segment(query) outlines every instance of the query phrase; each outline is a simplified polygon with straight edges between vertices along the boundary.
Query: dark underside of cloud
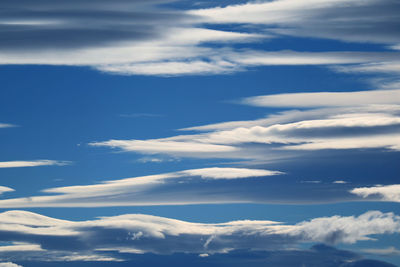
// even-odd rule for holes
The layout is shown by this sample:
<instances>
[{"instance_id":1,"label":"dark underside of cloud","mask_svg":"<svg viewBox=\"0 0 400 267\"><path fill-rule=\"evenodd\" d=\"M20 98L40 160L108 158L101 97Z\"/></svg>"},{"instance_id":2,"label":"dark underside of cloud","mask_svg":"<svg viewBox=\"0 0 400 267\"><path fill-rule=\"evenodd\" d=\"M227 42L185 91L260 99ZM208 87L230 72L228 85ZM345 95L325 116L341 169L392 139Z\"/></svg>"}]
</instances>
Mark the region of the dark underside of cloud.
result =
<instances>
[{"instance_id":1,"label":"dark underside of cloud","mask_svg":"<svg viewBox=\"0 0 400 267\"><path fill-rule=\"evenodd\" d=\"M0 50L33 49L57 49L93 47L121 41L132 40L139 41L158 36L161 32L156 28L169 24L172 20L175 24L183 14L169 10L154 8L161 1L128 1L124 0L108 1L101 0L97 1L86 0L80 1L49 1L43 0L33 1L10 1L6 0L1 2L0 15Z\"/></svg>"},{"instance_id":2,"label":"dark underside of cloud","mask_svg":"<svg viewBox=\"0 0 400 267\"><path fill-rule=\"evenodd\" d=\"M341 250L321 244L322 245L316 245L306 250L259 251L237 250L226 254L202 255L202 257L196 254L184 253L178 253L171 255L141 254L131 255L127 254L124 262L85 262L81 261L73 262L41 262L43 261L17 262L25 267L48 266L96 266L100 265L105 267L146 266L177 266L175 267L184 266L206 266L213 267L219 266L240 267L245 266L254 267L269 266L292 267L296 266L319 267L391 267L396 266L391 264L376 260L363 259L360 255L349 251Z\"/></svg>"}]
</instances>

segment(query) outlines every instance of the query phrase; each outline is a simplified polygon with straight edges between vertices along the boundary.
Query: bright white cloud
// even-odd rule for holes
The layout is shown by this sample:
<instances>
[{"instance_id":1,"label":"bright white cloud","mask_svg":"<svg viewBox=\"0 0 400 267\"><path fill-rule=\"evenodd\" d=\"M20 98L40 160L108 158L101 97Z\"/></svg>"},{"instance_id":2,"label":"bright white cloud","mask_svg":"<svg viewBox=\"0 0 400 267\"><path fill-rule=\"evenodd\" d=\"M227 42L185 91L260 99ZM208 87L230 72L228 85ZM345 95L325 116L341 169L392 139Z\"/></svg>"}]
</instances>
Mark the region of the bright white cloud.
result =
<instances>
[{"instance_id":1,"label":"bright white cloud","mask_svg":"<svg viewBox=\"0 0 400 267\"><path fill-rule=\"evenodd\" d=\"M334 243L338 242L349 243L354 243L361 240L371 240L370 235L388 233L386 234L398 233L400 229L399 221L400 217L393 215L393 213L388 213L384 214L378 211L371 211L356 217L352 216L346 217L337 216L322 218L317 218L310 221L297 224L294 230L288 234L295 235L300 233L304 234L305 238L322 242ZM397 218L393 220L394 217Z\"/></svg>"},{"instance_id":2,"label":"bright white cloud","mask_svg":"<svg viewBox=\"0 0 400 267\"><path fill-rule=\"evenodd\" d=\"M335 184L346 184L349 182L342 180L337 180L332 182Z\"/></svg>"},{"instance_id":3,"label":"bright white cloud","mask_svg":"<svg viewBox=\"0 0 400 267\"><path fill-rule=\"evenodd\" d=\"M36 244L20 243L16 243L12 245L8 245L0 246L0 254L5 252L9 252L32 251L45 251L40 246Z\"/></svg>"},{"instance_id":4,"label":"bright white cloud","mask_svg":"<svg viewBox=\"0 0 400 267\"><path fill-rule=\"evenodd\" d=\"M366 105L342 107L326 107L320 108L310 107L313 109L295 110L286 110L276 114L271 114L267 116L269 117L254 120L240 121L232 121L191 127L180 129L182 131L212 131L229 130L242 127L245 128L249 128L255 126L271 126L277 124L295 123L299 121L314 120L319 120L327 118L335 117L339 118L345 116L351 116L351 114L371 114L373 117L375 113L383 115L384 117L388 116L392 117L395 115L400 113L400 105L390 105L384 104L382 105Z\"/></svg>"},{"instance_id":5,"label":"bright white cloud","mask_svg":"<svg viewBox=\"0 0 400 267\"><path fill-rule=\"evenodd\" d=\"M245 24L262 25L263 30L274 33L288 35L327 38L356 42L398 43L399 39L398 35L398 14L399 6L398 2L387 0L380 1L376 0L359 1L347 0L316 0L306 1L284 0L276 0L274 1L259 1L221 7L202 9L189 11L190 14L199 16L198 20L206 23L229 24ZM383 11L386 15L383 21L381 16ZM381 32L384 27L386 32ZM369 30L365 31L366 26Z\"/></svg>"},{"instance_id":6,"label":"bright white cloud","mask_svg":"<svg viewBox=\"0 0 400 267\"><path fill-rule=\"evenodd\" d=\"M245 104L264 107L301 107L305 108L320 107L347 107L371 105L396 105L400 104L400 90L373 90L369 91L343 92L328 92L306 93L281 94L252 97L244 99L243 102Z\"/></svg>"},{"instance_id":7,"label":"bright white cloud","mask_svg":"<svg viewBox=\"0 0 400 267\"><path fill-rule=\"evenodd\" d=\"M392 185L367 187L365 187L355 188L351 190L351 193L358 195L364 198L373 197L375 197L371 199L376 199L384 201L395 202L400 202L400 185L396 184Z\"/></svg>"},{"instance_id":8,"label":"bright white cloud","mask_svg":"<svg viewBox=\"0 0 400 267\"><path fill-rule=\"evenodd\" d=\"M10 161L0 162L0 168L8 168L27 167L47 166L57 165L55 166L61 166L70 164L70 162L66 161L45 160L36 160L34 161Z\"/></svg>"},{"instance_id":9,"label":"bright white cloud","mask_svg":"<svg viewBox=\"0 0 400 267\"><path fill-rule=\"evenodd\" d=\"M206 153L231 152L235 150L235 148L227 146L221 145L205 144L194 142L189 142L183 143L181 142L171 141L167 139L159 139L157 140L148 140L144 141L140 140L112 140L104 142L98 142L90 143L90 145L95 146L99 146L118 147L128 151L140 151L146 153L157 153L165 151L171 151L179 153L192 152Z\"/></svg>"}]
</instances>

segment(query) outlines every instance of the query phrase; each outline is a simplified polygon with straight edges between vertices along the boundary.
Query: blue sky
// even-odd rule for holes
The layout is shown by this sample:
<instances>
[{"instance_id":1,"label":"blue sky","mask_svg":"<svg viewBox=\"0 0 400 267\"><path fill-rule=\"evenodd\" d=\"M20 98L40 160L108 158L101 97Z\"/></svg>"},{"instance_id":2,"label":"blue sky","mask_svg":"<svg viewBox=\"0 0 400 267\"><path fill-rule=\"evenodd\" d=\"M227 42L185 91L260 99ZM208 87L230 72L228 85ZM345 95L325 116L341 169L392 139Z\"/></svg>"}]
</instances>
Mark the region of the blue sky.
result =
<instances>
[{"instance_id":1,"label":"blue sky","mask_svg":"<svg viewBox=\"0 0 400 267\"><path fill-rule=\"evenodd\" d=\"M134 263L158 266L165 262L179 266L189 262L195 266L247 265L252 266L296 266L300 262L305 266L399 266L400 200L399 168L400 152L400 93L398 75L400 71L400 4L392 0L351 0L200 1L117 0L113 1L12 1L4 0L0 5L0 240L0 266L129 266Z\"/></svg>"}]
</instances>

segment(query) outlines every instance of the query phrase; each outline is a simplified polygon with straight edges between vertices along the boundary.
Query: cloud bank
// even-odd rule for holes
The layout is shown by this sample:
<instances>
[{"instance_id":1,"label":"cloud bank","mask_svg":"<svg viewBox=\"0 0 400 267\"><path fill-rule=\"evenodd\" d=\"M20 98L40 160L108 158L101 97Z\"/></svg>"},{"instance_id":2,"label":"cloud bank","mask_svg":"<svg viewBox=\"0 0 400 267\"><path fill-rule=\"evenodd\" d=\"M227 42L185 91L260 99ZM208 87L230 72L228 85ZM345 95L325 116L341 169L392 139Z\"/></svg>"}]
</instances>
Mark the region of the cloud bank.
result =
<instances>
[{"instance_id":1,"label":"cloud bank","mask_svg":"<svg viewBox=\"0 0 400 267\"><path fill-rule=\"evenodd\" d=\"M232 251L242 250L277 251L287 248L295 248L298 244L305 243L321 242L329 244L345 243L350 244L363 240L370 240L372 235L400 233L400 217L391 213L382 213L378 211L371 211L357 217L351 216L347 217L335 216L331 217L317 218L291 225L270 221L254 221L246 220L214 224L194 223L154 216L138 214L131 214L109 217L102 217L94 220L84 221L72 221L60 220L25 211L8 211L0 214L0 229L2 242L12 242L0 252L2 258L21 256L20 260L28 260L36 257L36 260L95 260L115 261L124 260L124 255L131 255L147 253L161 254L186 253L203 254L228 253Z\"/></svg>"}]
</instances>

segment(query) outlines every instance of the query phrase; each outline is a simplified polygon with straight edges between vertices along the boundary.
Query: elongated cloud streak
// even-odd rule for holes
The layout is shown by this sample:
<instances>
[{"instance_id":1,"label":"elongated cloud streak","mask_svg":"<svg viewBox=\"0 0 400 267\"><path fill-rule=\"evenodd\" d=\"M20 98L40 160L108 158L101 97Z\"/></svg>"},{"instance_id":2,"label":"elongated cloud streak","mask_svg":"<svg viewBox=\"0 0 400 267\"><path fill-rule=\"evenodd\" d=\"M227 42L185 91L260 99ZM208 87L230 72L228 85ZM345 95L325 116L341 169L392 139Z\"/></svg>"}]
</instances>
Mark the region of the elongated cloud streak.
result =
<instances>
[{"instance_id":1,"label":"elongated cloud streak","mask_svg":"<svg viewBox=\"0 0 400 267\"><path fill-rule=\"evenodd\" d=\"M342 92L328 92L306 93L280 94L245 98L242 103L250 105L265 107L300 107L304 108L323 107L349 107L371 105L395 105L400 103L400 90L372 90L370 91Z\"/></svg>"},{"instance_id":2,"label":"elongated cloud streak","mask_svg":"<svg viewBox=\"0 0 400 267\"><path fill-rule=\"evenodd\" d=\"M45 160L37 160L33 161L10 161L0 162L0 168L10 168L29 167L46 166L50 166L54 165L59 166L67 165L71 162L65 161Z\"/></svg>"},{"instance_id":3,"label":"elongated cloud streak","mask_svg":"<svg viewBox=\"0 0 400 267\"><path fill-rule=\"evenodd\" d=\"M241 185L246 184L246 180L254 187L266 177L283 174L282 172L259 169L233 168L215 168L195 169L163 174L107 181L100 184L62 187L54 188L43 190L46 193L51 193L56 195L35 196L26 198L6 199L0 200L0 207L88 207L121 206L161 205L170 204L181 205L185 204L208 203L230 203L255 201L262 192L259 192L252 196L253 192L243 192ZM236 184L231 182L236 180Z\"/></svg>"},{"instance_id":4,"label":"elongated cloud streak","mask_svg":"<svg viewBox=\"0 0 400 267\"><path fill-rule=\"evenodd\" d=\"M15 125L3 123L0 123L0 128L6 128L15 127Z\"/></svg>"}]
</instances>

